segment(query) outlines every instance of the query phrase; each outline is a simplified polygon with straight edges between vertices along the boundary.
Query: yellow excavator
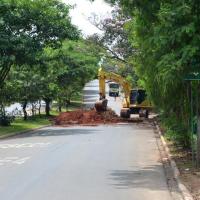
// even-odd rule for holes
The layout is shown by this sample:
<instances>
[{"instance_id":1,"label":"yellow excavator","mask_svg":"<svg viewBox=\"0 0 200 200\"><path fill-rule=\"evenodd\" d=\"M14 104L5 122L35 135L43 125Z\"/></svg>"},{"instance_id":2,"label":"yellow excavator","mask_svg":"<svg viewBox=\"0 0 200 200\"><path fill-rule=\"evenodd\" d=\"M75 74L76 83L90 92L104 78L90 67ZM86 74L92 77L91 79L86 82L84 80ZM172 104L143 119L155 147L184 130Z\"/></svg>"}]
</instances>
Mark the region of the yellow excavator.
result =
<instances>
[{"instance_id":1,"label":"yellow excavator","mask_svg":"<svg viewBox=\"0 0 200 200\"><path fill-rule=\"evenodd\" d=\"M149 114L149 112L152 108L151 102L147 100L147 96L145 90L139 88L131 89L131 86L129 82L125 79L119 75L112 72L107 72L102 69L104 68L99 68L98 74L99 84L99 92L100 98L98 99L100 100L95 103L95 108L98 112L105 111L107 108L107 104L108 100L106 98L106 80L109 80L117 83L122 87L124 94L124 99L122 105L122 110L121 108L120 116L124 118L130 118L131 113L132 114L139 114L140 117L144 116L144 117L148 118Z\"/></svg>"}]
</instances>

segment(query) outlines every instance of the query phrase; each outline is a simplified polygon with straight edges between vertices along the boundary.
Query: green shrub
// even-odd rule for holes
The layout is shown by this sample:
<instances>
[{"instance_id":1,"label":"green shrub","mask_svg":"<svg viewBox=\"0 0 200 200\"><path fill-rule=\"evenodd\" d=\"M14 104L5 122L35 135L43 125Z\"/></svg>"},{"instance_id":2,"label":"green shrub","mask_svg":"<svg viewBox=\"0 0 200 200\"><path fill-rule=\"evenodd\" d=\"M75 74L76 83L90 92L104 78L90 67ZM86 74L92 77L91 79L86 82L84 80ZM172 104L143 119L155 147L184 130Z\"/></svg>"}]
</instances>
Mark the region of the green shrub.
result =
<instances>
[{"instance_id":1,"label":"green shrub","mask_svg":"<svg viewBox=\"0 0 200 200\"><path fill-rule=\"evenodd\" d=\"M162 126L164 127L165 135L166 138L173 141L174 143L183 147L184 148L190 148L191 146L190 137L190 133L186 124L184 124L181 120L177 120L177 119L175 116L171 115L167 117L162 116L161 119Z\"/></svg>"},{"instance_id":2,"label":"green shrub","mask_svg":"<svg viewBox=\"0 0 200 200\"><path fill-rule=\"evenodd\" d=\"M0 125L3 126L9 126L11 123L11 121L12 123L15 117L13 116L0 115Z\"/></svg>"}]
</instances>

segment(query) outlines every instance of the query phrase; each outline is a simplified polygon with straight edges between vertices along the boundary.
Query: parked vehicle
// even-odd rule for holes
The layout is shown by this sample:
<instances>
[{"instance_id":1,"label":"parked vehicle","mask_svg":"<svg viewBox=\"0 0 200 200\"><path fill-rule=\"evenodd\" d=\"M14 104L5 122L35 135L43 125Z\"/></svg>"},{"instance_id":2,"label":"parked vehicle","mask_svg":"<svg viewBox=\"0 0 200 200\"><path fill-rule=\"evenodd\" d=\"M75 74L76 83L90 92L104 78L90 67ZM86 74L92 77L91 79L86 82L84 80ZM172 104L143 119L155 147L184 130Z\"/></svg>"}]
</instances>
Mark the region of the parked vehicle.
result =
<instances>
[{"instance_id":1,"label":"parked vehicle","mask_svg":"<svg viewBox=\"0 0 200 200\"><path fill-rule=\"evenodd\" d=\"M112 82L110 82L109 85L109 96L111 96L118 97L119 95L119 84Z\"/></svg>"}]
</instances>

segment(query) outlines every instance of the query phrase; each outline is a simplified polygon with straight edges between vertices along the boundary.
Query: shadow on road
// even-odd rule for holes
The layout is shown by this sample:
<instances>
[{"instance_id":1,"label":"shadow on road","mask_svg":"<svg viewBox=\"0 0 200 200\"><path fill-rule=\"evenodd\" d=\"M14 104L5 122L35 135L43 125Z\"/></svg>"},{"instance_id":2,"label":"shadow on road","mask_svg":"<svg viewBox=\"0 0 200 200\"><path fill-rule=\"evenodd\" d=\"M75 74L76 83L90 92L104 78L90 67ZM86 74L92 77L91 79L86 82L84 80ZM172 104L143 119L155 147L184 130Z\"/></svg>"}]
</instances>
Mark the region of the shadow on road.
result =
<instances>
[{"instance_id":1,"label":"shadow on road","mask_svg":"<svg viewBox=\"0 0 200 200\"><path fill-rule=\"evenodd\" d=\"M163 169L161 165L154 165L136 170L114 170L110 173L110 177L109 179L113 180L115 183L111 185L115 186L115 188L119 189L138 188L146 188L152 190L167 190L167 187L164 181L163 180Z\"/></svg>"},{"instance_id":2,"label":"shadow on road","mask_svg":"<svg viewBox=\"0 0 200 200\"><path fill-rule=\"evenodd\" d=\"M89 129L73 128L44 128L46 129L39 130L33 133L33 132L28 134L24 134L14 137L13 137L9 139L16 138L20 138L33 137L37 137L56 136L75 136L79 135L94 134L100 131L101 130L93 129Z\"/></svg>"}]
</instances>

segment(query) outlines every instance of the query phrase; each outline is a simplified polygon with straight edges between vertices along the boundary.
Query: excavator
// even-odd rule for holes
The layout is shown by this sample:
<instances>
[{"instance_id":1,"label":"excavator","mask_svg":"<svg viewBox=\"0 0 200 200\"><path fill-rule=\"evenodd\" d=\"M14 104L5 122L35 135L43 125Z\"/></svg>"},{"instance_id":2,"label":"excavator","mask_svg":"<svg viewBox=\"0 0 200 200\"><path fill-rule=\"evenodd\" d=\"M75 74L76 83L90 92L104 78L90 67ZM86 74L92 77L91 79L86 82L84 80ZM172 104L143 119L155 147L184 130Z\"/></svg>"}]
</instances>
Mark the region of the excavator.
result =
<instances>
[{"instance_id":1,"label":"excavator","mask_svg":"<svg viewBox=\"0 0 200 200\"><path fill-rule=\"evenodd\" d=\"M130 118L131 113L132 114L139 114L140 117L144 117L148 118L149 114L149 112L152 108L150 101L148 101L146 93L144 89L137 88L133 89L131 89L131 85L126 79L115 73L111 72L106 72L101 66L98 71L99 87L99 93L100 97L98 101L95 104L95 108L97 112L99 112L106 111L107 107L108 100L106 98L106 80L112 81L117 83L122 87L124 94L124 98L122 104L122 108L120 112L120 116L123 118Z\"/></svg>"}]
</instances>

